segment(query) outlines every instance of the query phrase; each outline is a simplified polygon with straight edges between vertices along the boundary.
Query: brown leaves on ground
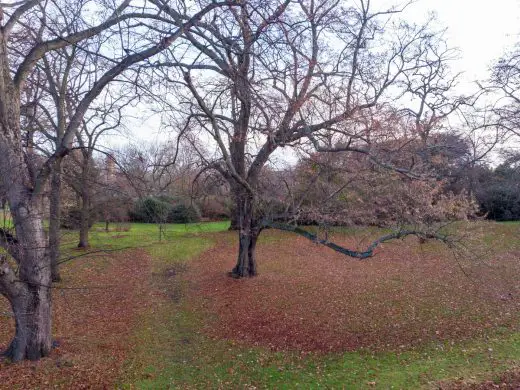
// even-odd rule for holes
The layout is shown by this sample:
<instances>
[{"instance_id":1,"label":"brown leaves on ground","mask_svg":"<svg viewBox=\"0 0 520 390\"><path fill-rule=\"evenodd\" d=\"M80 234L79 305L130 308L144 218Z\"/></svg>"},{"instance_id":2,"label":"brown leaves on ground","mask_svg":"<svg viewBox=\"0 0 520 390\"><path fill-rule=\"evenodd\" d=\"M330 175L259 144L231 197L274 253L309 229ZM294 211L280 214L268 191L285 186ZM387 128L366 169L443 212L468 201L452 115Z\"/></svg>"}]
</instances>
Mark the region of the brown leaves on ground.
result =
<instances>
[{"instance_id":1,"label":"brown leaves on ground","mask_svg":"<svg viewBox=\"0 0 520 390\"><path fill-rule=\"evenodd\" d=\"M204 329L210 336L265 346L278 350L289 349L320 352L355 350L361 348L376 350L401 350L438 341L466 339L481 335L497 327L516 329L520 318L520 270L519 253L507 252L494 259L455 259L451 252L440 244L419 245L413 238L385 245L374 258L361 261L351 259L305 239L291 236L285 240L262 244L261 236L257 253L260 275L252 280L235 280L225 275L233 267L238 247L223 243L203 255L190 267L189 278L194 281L193 289L200 297L192 303L209 313L208 317L215 319ZM352 239L344 238L344 244L355 245ZM266 232L268 238L281 233Z\"/></svg>"},{"instance_id":2,"label":"brown leaves on ground","mask_svg":"<svg viewBox=\"0 0 520 390\"><path fill-rule=\"evenodd\" d=\"M439 384L439 390L493 390L497 389L510 390L516 390L520 389L520 369L516 369L514 370L510 370L502 374L497 380L493 381L487 381L480 383L469 383L466 381L457 381Z\"/></svg>"},{"instance_id":3,"label":"brown leaves on ground","mask_svg":"<svg viewBox=\"0 0 520 390\"><path fill-rule=\"evenodd\" d=\"M115 253L110 256L84 258L63 268L62 274L63 280L53 292L54 336L58 344L49 357L37 362L24 362L14 365L0 359L0 388L12 389L45 388L98 389L113 388L128 354L132 347L134 329L139 317L148 301L144 298L148 293L150 258L144 251L135 250ZM13 334L14 323L1 318L0 339L0 349L5 349ZM2 298L0 302L0 312L10 313L6 300Z\"/></svg>"},{"instance_id":4,"label":"brown leaves on ground","mask_svg":"<svg viewBox=\"0 0 520 390\"><path fill-rule=\"evenodd\" d=\"M268 231L261 237L258 247L259 277L247 280L235 280L225 275L234 265L237 252L233 233L216 234L219 244L190 263L187 270L182 269L182 279L187 282L186 303L206 317L205 332L215 338L225 338L242 343L267 346L276 350L292 349L300 351L321 353L369 348L375 350L404 350L431 343L465 339L485 334L497 328L517 330L520 319L520 254L512 250L496 250L493 257L483 253L481 258L455 259L450 251L439 244L420 244L414 239L385 244L376 257L362 261L351 259L299 237ZM135 328L140 317L158 304L150 268L150 257L142 251L134 250L80 260L68 264L63 271L63 281L54 292L54 336L60 344L49 357L35 363L29 362L13 365L0 360L0 388L113 388L133 348ZM7 320L0 318L0 348L7 346L14 328L12 320ZM492 389L496 384L488 382L475 385L464 383L447 383L445 388ZM518 371L504 373L503 382L509 387L519 383ZM168 299L180 300L180 292L174 288L167 291ZM4 298L0 302L0 315L10 311ZM354 237L340 237L345 245L355 246ZM164 277L174 277L179 270L171 268Z\"/></svg>"}]
</instances>

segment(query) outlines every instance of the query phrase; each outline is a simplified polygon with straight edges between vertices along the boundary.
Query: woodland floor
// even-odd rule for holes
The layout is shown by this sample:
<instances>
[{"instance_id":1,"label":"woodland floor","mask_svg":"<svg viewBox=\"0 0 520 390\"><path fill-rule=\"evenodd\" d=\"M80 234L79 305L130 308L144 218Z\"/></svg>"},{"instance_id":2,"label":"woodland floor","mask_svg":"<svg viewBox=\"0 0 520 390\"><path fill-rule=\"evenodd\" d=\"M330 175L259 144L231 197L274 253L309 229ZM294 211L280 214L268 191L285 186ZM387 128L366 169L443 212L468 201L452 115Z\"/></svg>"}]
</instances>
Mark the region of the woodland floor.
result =
<instances>
[{"instance_id":1,"label":"woodland floor","mask_svg":"<svg viewBox=\"0 0 520 390\"><path fill-rule=\"evenodd\" d=\"M157 242L154 227L135 224L129 232L93 232L93 249L129 247L138 240L145 243L145 248L98 253L68 262L62 267L63 280L54 291L54 333L58 346L49 357L39 362L15 364L0 360L0 388L317 388L416 388L467 389L520 388L520 239L520 224L476 223L456 229L463 245L452 251L438 243L421 244L412 239L385 244L374 258L362 261L353 260L299 237L274 231L265 231L258 244L259 277L248 280L234 280L225 275L233 266L236 250L235 236L222 223L188 228L170 227L165 241ZM373 228L336 231L334 239L352 247L362 247L378 233ZM6 346L14 328L5 300L0 299L0 348ZM69 246L68 255L78 253Z\"/></svg>"}]
</instances>

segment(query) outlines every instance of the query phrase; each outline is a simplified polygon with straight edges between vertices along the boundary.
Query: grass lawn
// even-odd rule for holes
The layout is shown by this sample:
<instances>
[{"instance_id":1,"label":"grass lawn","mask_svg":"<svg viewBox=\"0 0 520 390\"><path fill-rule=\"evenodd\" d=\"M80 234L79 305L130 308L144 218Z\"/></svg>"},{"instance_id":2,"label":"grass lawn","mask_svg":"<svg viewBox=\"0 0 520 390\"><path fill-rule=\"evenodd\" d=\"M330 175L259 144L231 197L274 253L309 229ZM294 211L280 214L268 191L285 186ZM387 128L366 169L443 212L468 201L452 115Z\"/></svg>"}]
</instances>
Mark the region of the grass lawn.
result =
<instances>
[{"instance_id":1,"label":"grass lawn","mask_svg":"<svg viewBox=\"0 0 520 390\"><path fill-rule=\"evenodd\" d=\"M60 344L52 356L39 362L16 365L0 362L0 388L105 387L156 389L171 388L456 388L471 387L492 388L490 381L520 383L520 260L520 224L475 223L459 228L465 248L453 252L437 243L420 244L412 239L384 245L373 259L362 262L352 260L291 234L265 230L258 244L259 277L249 280L234 280L224 275L234 263L236 248L235 233L227 231L228 222L186 225L166 225L160 240L157 225L134 224L129 231L104 231L102 225L95 225L91 234L92 254L63 263L63 281L55 291L55 334ZM335 232L337 240L349 245L361 247L378 232L372 228ZM0 300L0 346L8 342L13 326L6 302ZM64 235L64 258L84 254L75 249L76 235L71 232Z\"/></svg>"}]
</instances>

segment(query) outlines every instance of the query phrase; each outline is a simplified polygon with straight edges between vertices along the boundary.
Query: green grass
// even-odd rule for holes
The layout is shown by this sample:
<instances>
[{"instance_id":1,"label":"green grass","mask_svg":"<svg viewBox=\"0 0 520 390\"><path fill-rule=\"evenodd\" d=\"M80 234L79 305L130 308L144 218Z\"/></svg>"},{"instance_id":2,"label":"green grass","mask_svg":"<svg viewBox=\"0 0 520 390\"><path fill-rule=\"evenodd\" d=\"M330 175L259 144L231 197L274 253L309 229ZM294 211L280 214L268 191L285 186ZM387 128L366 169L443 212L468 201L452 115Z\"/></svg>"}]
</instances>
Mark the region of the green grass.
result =
<instances>
[{"instance_id":1,"label":"green grass","mask_svg":"<svg viewBox=\"0 0 520 390\"><path fill-rule=\"evenodd\" d=\"M103 223L95 224L90 231L89 236L89 240L92 250L101 249L142 248L150 247L157 244L167 242L174 241L186 236L194 236L228 230L229 225L229 221L218 221L220 222L177 224L166 224L162 225L162 235L158 224L133 223L128 225L129 231L115 231L115 225L111 225L108 232L105 231L105 227ZM78 241L78 231L66 231L63 235L62 240L64 250L74 249Z\"/></svg>"},{"instance_id":2,"label":"green grass","mask_svg":"<svg viewBox=\"0 0 520 390\"><path fill-rule=\"evenodd\" d=\"M170 232L177 240L165 243L157 243L156 227L136 225L134 234L150 237L156 243L148 250L154 258L153 271L155 276L152 283L164 291L178 290L178 298L159 302L152 312L143 317L135 338L136 349L132 358L128 361L125 375L121 382L123 388L155 389L178 388L390 388L402 389L433 388L436 381L462 378L478 381L491 379L505 370L520 366L520 334L502 333L498 328L493 335L460 343L440 343L401 353L360 351L341 354L317 355L313 354L303 355L297 352L275 352L261 348L238 345L230 341L209 339L200 332L205 320L202 313L194 312L185 298L189 281L183 279L182 268L193 258L212 246L219 237L204 234L228 229L226 224L209 224L196 227L172 226ZM159 276L172 267L180 271L174 280L166 280ZM509 230L499 226L498 231L491 232L491 236L500 235ZM270 232L265 243L276 241ZM242 303L237 302L237 311Z\"/></svg>"}]
</instances>

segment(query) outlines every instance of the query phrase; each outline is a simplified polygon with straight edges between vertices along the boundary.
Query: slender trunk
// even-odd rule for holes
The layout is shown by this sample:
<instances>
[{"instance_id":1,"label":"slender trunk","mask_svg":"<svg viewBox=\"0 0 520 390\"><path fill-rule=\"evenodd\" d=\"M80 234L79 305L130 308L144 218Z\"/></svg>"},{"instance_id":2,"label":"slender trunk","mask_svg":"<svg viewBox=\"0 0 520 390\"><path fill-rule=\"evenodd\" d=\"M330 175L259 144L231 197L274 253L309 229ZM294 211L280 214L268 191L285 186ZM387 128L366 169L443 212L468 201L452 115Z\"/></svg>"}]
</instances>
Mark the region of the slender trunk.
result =
<instances>
[{"instance_id":1,"label":"slender trunk","mask_svg":"<svg viewBox=\"0 0 520 390\"><path fill-rule=\"evenodd\" d=\"M90 217L90 197L89 180L90 156L87 156L84 164L82 176L81 191L81 199L80 226L79 241L78 248L89 248L89 227Z\"/></svg>"},{"instance_id":2,"label":"slender trunk","mask_svg":"<svg viewBox=\"0 0 520 390\"><path fill-rule=\"evenodd\" d=\"M10 207L13 217L17 235L19 252L17 260L19 265L18 279L14 287L8 290L7 298L10 302L15 318L16 326L15 335L10 345L4 354L12 360L17 361L26 359L37 360L49 354L52 346L51 329L51 292L50 288L51 280L50 259L46 246L47 242L42 223L40 210L35 205L38 201L31 201L32 205L23 203Z\"/></svg>"},{"instance_id":3,"label":"slender trunk","mask_svg":"<svg viewBox=\"0 0 520 390\"><path fill-rule=\"evenodd\" d=\"M89 248L89 219L90 221L89 193L88 189L84 189L81 196L82 204L80 216L80 224L79 241L78 248Z\"/></svg>"},{"instance_id":4,"label":"slender trunk","mask_svg":"<svg viewBox=\"0 0 520 390\"><path fill-rule=\"evenodd\" d=\"M255 256L257 237L258 239L259 231L254 221L253 210L253 198L248 195L241 195L237 197L237 205L239 229L239 250L237 263L229 275L236 278L247 277L254 277L257 273L256 256Z\"/></svg>"},{"instance_id":5,"label":"slender trunk","mask_svg":"<svg viewBox=\"0 0 520 390\"><path fill-rule=\"evenodd\" d=\"M50 204L49 235L49 253L51 264L51 273L53 282L59 282L61 278L59 271L59 267L58 263L60 255L60 242L61 206L61 178L62 172L61 161L58 160L54 165L51 179Z\"/></svg>"}]
</instances>

